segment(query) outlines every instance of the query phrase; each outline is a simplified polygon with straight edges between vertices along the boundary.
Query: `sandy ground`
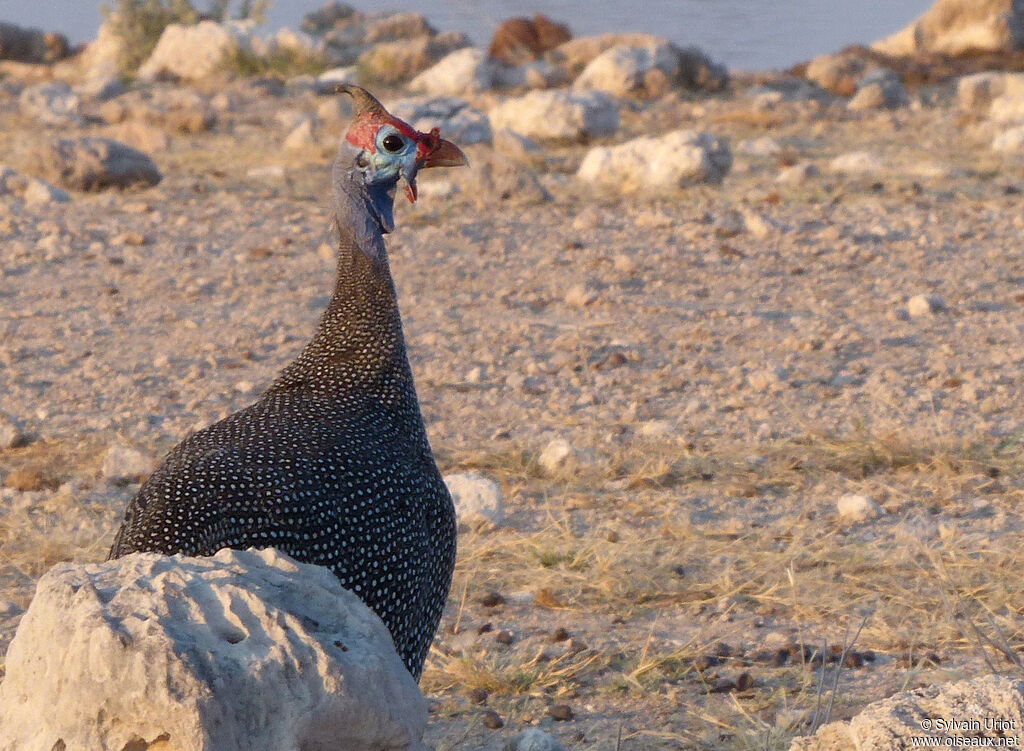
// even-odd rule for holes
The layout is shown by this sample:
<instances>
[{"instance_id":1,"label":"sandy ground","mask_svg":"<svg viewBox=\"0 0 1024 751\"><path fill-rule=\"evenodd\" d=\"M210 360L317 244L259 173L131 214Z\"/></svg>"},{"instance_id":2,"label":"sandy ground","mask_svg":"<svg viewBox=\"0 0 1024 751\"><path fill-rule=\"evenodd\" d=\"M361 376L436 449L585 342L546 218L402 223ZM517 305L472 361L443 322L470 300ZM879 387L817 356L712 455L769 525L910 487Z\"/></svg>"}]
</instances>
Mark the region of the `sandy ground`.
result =
<instances>
[{"instance_id":1,"label":"sandy ground","mask_svg":"<svg viewBox=\"0 0 1024 751\"><path fill-rule=\"evenodd\" d=\"M571 177L585 145L549 145L540 178L554 198L541 204L424 195L415 208L401 204L389 247L422 407L442 471L475 469L501 482L510 517L502 528L464 533L450 603L421 685L434 703L429 741L439 749L500 749L511 733L532 723L553 733L569 749L782 749L830 710L834 720L905 687L1011 668L1024 643L1024 586L1020 574L1024 300L1024 156L991 153L992 126L959 116L947 87L930 91L926 105L884 113L849 113L841 102L758 104L739 82L731 93L700 101L673 95L626 113L615 142L684 125L730 138L736 163L723 184L658 195L597 194ZM157 458L189 432L248 404L303 345L331 291L333 266L326 170L340 132L324 132L321 145L285 154L275 110L316 110L313 96L272 98L236 83L236 105L210 134L173 136L170 150L154 156L166 178L154 189L74 195L70 204L34 209L0 196L0 409L25 424L30 442L0 456L0 653L10 640L41 573L58 560L101 560L135 486L111 484L99 469L108 446L125 443ZM58 135L105 132L101 125L45 130L18 115L0 99L0 151L11 168L25 169L30 146ZM856 150L878 155L881 168L854 178L829 173L830 159ZM883 512L861 523L840 521L836 501L849 492L870 496ZM577 460L552 474L538 465L539 452L556 437L572 444ZM776 182L779 170L807 160L824 173L794 186ZM249 177L250 167L283 165L284 179ZM911 316L908 299L930 295L934 311ZM766 135L782 149L760 156Z\"/></svg>"}]
</instances>

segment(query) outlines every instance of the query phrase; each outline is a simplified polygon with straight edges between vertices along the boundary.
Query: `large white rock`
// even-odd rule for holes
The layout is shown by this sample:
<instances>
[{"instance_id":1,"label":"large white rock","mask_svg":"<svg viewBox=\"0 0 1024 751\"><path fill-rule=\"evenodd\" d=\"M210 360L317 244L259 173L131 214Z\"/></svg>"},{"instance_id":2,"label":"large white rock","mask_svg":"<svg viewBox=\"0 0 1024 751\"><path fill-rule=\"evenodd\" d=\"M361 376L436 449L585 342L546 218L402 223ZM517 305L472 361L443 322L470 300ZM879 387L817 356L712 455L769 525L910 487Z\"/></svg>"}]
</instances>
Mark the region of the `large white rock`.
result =
<instances>
[{"instance_id":1,"label":"large white rock","mask_svg":"<svg viewBox=\"0 0 1024 751\"><path fill-rule=\"evenodd\" d=\"M604 94L596 91L582 92L570 92L559 90L540 90L531 92L522 97L507 100L493 108L489 113L491 124L494 129L506 128L525 136L541 140L575 140L585 137L597 137L612 134L619 128L619 111L614 102Z\"/></svg>"},{"instance_id":2,"label":"large white rock","mask_svg":"<svg viewBox=\"0 0 1024 751\"><path fill-rule=\"evenodd\" d=\"M871 45L874 50L897 57L926 53L938 53L958 55L975 51L994 51L1024 48L1024 5L1017 0L938 0L922 16L900 31Z\"/></svg>"},{"instance_id":3,"label":"large white rock","mask_svg":"<svg viewBox=\"0 0 1024 751\"><path fill-rule=\"evenodd\" d=\"M577 173L578 177L587 182L604 185L626 191L679 188L698 183L719 183L732 166L732 156L727 142L709 133L683 129L671 132L659 138L641 137L616 146L592 148L586 155Z\"/></svg>"},{"instance_id":4,"label":"large white rock","mask_svg":"<svg viewBox=\"0 0 1024 751\"><path fill-rule=\"evenodd\" d=\"M824 725L812 736L796 738L789 751L848 751L852 749L870 749L874 751L893 751L926 746L925 741L936 740L935 747L951 747L940 741L953 736L965 742L952 747L980 747L971 740L988 739L995 748L999 738L1012 738L1017 741L1008 747L1019 747L1024 733L1024 680L990 674L980 678L930 686L900 693L869 705L849 722L837 722ZM959 730L951 729L950 720L962 722L977 720L977 727L961 725ZM986 719L1000 721L1000 724L986 724Z\"/></svg>"},{"instance_id":5,"label":"large white rock","mask_svg":"<svg viewBox=\"0 0 1024 751\"><path fill-rule=\"evenodd\" d=\"M275 551L221 551L211 559L138 553L115 561L88 565L60 564L45 574L7 652L5 680L0 687L0 751L27 751L167 748L176 751L272 751L345 749L349 751L420 751L428 712L417 686L399 658L384 624L326 568L298 563Z\"/></svg>"},{"instance_id":6,"label":"large white rock","mask_svg":"<svg viewBox=\"0 0 1024 751\"><path fill-rule=\"evenodd\" d=\"M471 528L486 528L500 526L504 519L504 514L501 489L497 482L476 472L445 475L444 480L452 496L459 524Z\"/></svg>"},{"instance_id":7,"label":"large white rock","mask_svg":"<svg viewBox=\"0 0 1024 751\"><path fill-rule=\"evenodd\" d=\"M963 77L957 83L957 93L959 106L964 113L976 117L986 117L999 122L1024 122L1024 74L989 71Z\"/></svg>"},{"instance_id":8,"label":"large white rock","mask_svg":"<svg viewBox=\"0 0 1024 751\"><path fill-rule=\"evenodd\" d=\"M125 42L115 29L116 18L108 17L99 27L96 39L88 43L81 57L81 65L84 79L88 81L105 80L118 75L120 71L120 60L124 51Z\"/></svg>"},{"instance_id":9,"label":"large white rock","mask_svg":"<svg viewBox=\"0 0 1024 751\"><path fill-rule=\"evenodd\" d=\"M453 52L411 80L408 87L411 91L436 96L460 96L490 89L495 81L495 66L480 48L468 47Z\"/></svg>"},{"instance_id":10,"label":"large white rock","mask_svg":"<svg viewBox=\"0 0 1024 751\"><path fill-rule=\"evenodd\" d=\"M190 81L202 79L219 70L228 56L240 49L248 51L251 47L251 25L244 22L217 23L212 21L203 21L195 25L170 24L165 29L152 53L139 69L138 78L145 80L152 80L164 76L171 76Z\"/></svg>"},{"instance_id":11,"label":"large white rock","mask_svg":"<svg viewBox=\"0 0 1024 751\"><path fill-rule=\"evenodd\" d=\"M663 88L678 75L680 63L679 54L673 46L666 41L652 41L642 46L615 46L601 53L590 62L572 84L575 89L595 89L617 96L633 96L654 93ZM660 86L652 84L652 70L661 73Z\"/></svg>"},{"instance_id":12,"label":"large white rock","mask_svg":"<svg viewBox=\"0 0 1024 751\"><path fill-rule=\"evenodd\" d=\"M895 72L887 69L876 69L863 76L857 85L857 91L848 103L848 109L856 111L882 109L893 109L907 105L909 98L900 78Z\"/></svg>"}]
</instances>

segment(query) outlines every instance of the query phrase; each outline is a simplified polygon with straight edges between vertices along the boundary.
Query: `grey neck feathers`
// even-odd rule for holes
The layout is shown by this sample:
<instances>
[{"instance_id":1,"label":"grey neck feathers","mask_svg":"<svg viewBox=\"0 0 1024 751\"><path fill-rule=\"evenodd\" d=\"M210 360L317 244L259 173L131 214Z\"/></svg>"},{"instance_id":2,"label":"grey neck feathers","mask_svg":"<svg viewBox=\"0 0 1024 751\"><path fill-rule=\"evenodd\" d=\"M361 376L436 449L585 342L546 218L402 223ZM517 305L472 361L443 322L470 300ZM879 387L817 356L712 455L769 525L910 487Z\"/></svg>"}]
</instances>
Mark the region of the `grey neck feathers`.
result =
<instances>
[{"instance_id":1,"label":"grey neck feathers","mask_svg":"<svg viewBox=\"0 0 1024 751\"><path fill-rule=\"evenodd\" d=\"M371 258L384 258L386 253L381 235L394 230L393 206L397 175L391 180L370 184L378 176L368 163L361 165L363 151L343 141L332 169L332 193L337 223L342 227L351 226L358 246Z\"/></svg>"},{"instance_id":2,"label":"grey neck feathers","mask_svg":"<svg viewBox=\"0 0 1024 751\"><path fill-rule=\"evenodd\" d=\"M334 167L335 218L340 237L336 283L332 297L320 320L316 333L299 357L281 373L269 391L298 387L318 392L371 391L382 397L411 387L411 375L405 349L395 289L391 275L380 221L368 201L367 190L355 165L344 165L340 157Z\"/></svg>"}]
</instances>

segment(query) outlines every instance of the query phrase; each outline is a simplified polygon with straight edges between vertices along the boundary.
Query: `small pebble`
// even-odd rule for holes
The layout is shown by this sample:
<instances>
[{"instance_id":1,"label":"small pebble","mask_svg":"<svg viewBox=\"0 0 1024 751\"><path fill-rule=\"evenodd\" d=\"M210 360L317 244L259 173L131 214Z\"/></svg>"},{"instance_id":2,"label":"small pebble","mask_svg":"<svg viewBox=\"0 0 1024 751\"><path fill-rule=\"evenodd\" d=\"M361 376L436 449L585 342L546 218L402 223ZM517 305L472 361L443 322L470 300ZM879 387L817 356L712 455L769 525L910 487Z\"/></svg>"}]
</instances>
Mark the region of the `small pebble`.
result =
<instances>
[{"instance_id":1,"label":"small pebble","mask_svg":"<svg viewBox=\"0 0 1024 751\"><path fill-rule=\"evenodd\" d=\"M488 691L480 688L475 688L469 691L468 697L470 702L476 705L482 705L486 704L489 697Z\"/></svg>"},{"instance_id":2,"label":"small pebble","mask_svg":"<svg viewBox=\"0 0 1024 751\"><path fill-rule=\"evenodd\" d=\"M538 462L545 471L549 473L555 473L562 469L567 467L572 464L576 456L576 452L572 445L564 439L555 439L549 442L538 458Z\"/></svg>"},{"instance_id":3,"label":"small pebble","mask_svg":"<svg viewBox=\"0 0 1024 751\"><path fill-rule=\"evenodd\" d=\"M551 705L548 710L548 714L556 721L566 721L574 719L574 714L570 706L566 704L560 703Z\"/></svg>"},{"instance_id":4,"label":"small pebble","mask_svg":"<svg viewBox=\"0 0 1024 751\"><path fill-rule=\"evenodd\" d=\"M703 655L693 660L692 667L698 672L704 673L710 668L717 665L722 661L717 656L711 655Z\"/></svg>"},{"instance_id":5,"label":"small pebble","mask_svg":"<svg viewBox=\"0 0 1024 751\"><path fill-rule=\"evenodd\" d=\"M481 721L484 726L492 730L504 727L504 721L498 713L490 709L486 709L481 714Z\"/></svg>"},{"instance_id":6,"label":"small pebble","mask_svg":"<svg viewBox=\"0 0 1024 751\"><path fill-rule=\"evenodd\" d=\"M862 522L883 515L884 511L877 503L867 496L858 494L848 494L838 498L837 507L841 520L851 522Z\"/></svg>"},{"instance_id":7,"label":"small pebble","mask_svg":"<svg viewBox=\"0 0 1024 751\"><path fill-rule=\"evenodd\" d=\"M727 678L719 678L714 681L709 689L710 693L727 693L736 689L736 683L731 679Z\"/></svg>"},{"instance_id":8,"label":"small pebble","mask_svg":"<svg viewBox=\"0 0 1024 751\"><path fill-rule=\"evenodd\" d=\"M564 628L558 627L550 634L550 642L556 643L568 640L570 636L569 632Z\"/></svg>"},{"instance_id":9,"label":"small pebble","mask_svg":"<svg viewBox=\"0 0 1024 751\"><path fill-rule=\"evenodd\" d=\"M941 297L930 295L919 294L912 297L907 301L906 309L911 317L915 318L933 315L945 309L945 304Z\"/></svg>"},{"instance_id":10,"label":"small pebble","mask_svg":"<svg viewBox=\"0 0 1024 751\"><path fill-rule=\"evenodd\" d=\"M480 602L484 607L491 608L500 606L505 604L505 598L500 594L494 591L490 591L481 598Z\"/></svg>"},{"instance_id":11,"label":"small pebble","mask_svg":"<svg viewBox=\"0 0 1024 751\"><path fill-rule=\"evenodd\" d=\"M567 305L577 308L582 308L590 305L597 301L599 297L598 291L594 285L588 284L576 284L569 288L565 295L565 301Z\"/></svg>"},{"instance_id":12,"label":"small pebble","mask_svg":"<svg viewBox=\"0 0 1024 751\"><path fill-rule=\"evenodd\" d=\"M495 632L493 639L498 643L508 645L514 643L515 639L513 635L510 631L503 629Z\"/></svg>"}]
</instances>

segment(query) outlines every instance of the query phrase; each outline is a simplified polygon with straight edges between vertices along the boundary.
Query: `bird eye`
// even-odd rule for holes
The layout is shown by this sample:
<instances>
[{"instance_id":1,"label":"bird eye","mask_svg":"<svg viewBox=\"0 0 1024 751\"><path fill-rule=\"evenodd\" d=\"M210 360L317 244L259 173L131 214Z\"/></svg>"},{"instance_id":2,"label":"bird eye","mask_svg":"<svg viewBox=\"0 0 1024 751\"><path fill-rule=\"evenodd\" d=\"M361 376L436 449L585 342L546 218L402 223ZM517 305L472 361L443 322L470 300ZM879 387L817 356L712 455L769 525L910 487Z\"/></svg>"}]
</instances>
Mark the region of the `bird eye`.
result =
<instances>
[{"instance_id":1,"label":"bird eye","mask_svg":"<svg viewBox=\"0 0 1024 751\"><path fill-rule=\"evenodd\" d=\"M389 134L382 140L382 145L385 150L392 153L396 153L402 150L405 145L405 141L399 136L395 134Z\"/></svg>"}]
</instances>

